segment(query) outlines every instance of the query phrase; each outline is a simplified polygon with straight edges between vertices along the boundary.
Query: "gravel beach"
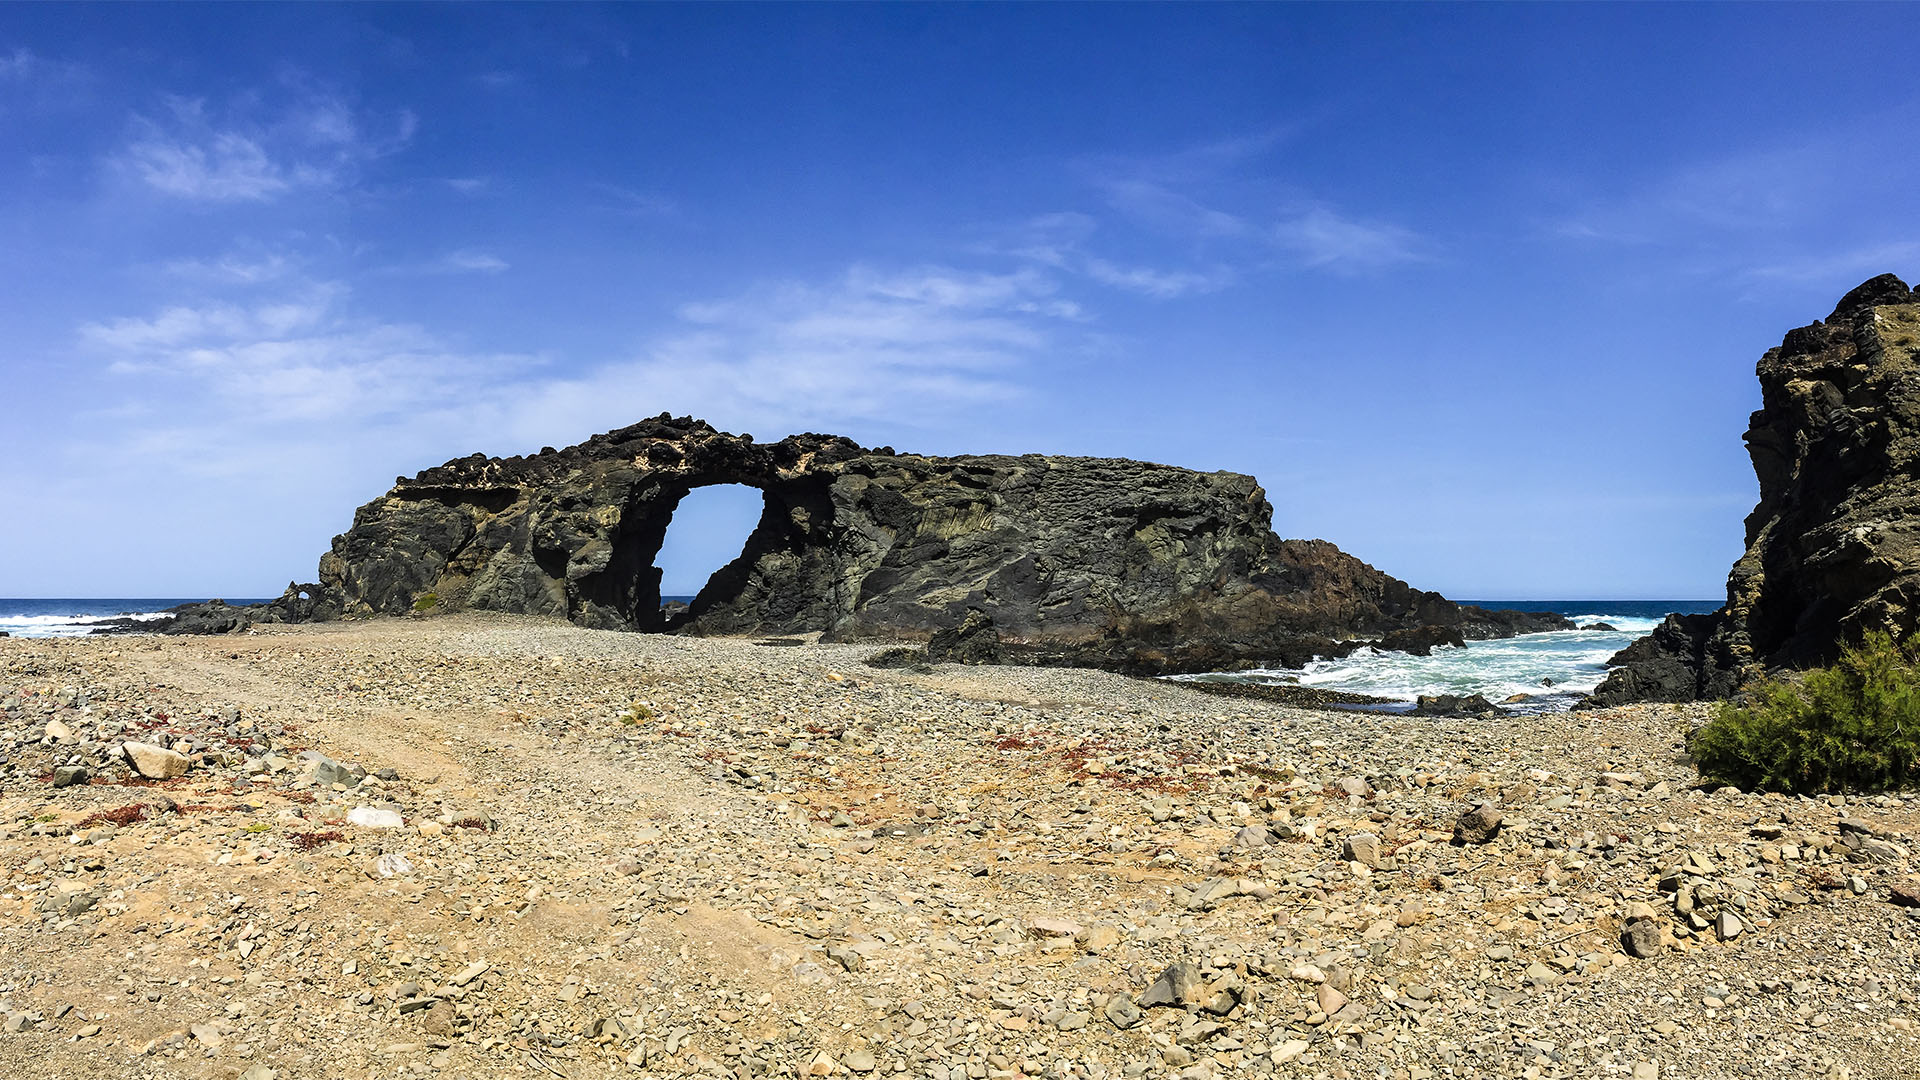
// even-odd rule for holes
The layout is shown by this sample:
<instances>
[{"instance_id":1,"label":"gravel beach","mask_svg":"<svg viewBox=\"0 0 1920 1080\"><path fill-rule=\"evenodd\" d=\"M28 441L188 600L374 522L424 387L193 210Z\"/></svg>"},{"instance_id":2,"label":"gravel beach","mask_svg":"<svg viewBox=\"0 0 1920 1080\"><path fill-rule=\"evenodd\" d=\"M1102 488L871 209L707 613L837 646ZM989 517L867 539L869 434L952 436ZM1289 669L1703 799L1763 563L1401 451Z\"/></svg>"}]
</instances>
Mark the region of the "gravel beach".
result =
<instances>
[{"instance_id":1,"label":"gravel beach","mask_svg":"<svg viewBox=\"0 0 1920 1080\"><path fill-rule=\"evenodd\" d=\"M1094 671L1001 667L877 670L862 663L880 647L607 633L538 617L467 615L262 628L221 638L0 639L0 1077L285 1079L326 1077L901 1076L938 1080L1154 1077L1913 1077L1920 1068L1920 887L1914 851L1920 799L1814 799L1700 790L1682 744L1706 706L1628 706L1593 713L1442 719L1301 708Z\"/></svg>"}]
</instances>

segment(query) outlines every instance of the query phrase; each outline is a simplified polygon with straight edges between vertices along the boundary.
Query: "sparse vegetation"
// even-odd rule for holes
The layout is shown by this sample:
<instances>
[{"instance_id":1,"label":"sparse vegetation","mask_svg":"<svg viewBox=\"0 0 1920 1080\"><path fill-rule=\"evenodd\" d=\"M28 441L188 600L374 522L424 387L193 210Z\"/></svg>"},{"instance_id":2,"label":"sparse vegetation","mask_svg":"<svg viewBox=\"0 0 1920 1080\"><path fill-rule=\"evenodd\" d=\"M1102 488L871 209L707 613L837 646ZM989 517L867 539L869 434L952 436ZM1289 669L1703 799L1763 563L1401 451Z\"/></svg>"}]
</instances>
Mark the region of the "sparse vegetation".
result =
<instances>
[{"instance_id":1,"label":"sparse vegetation","mask_svg":"<svg viewBox=\"0 0 1920 1080\"><path fill-rule=\"evenodd\" d=\"M1833 666L1808 672L1800 678L1768 680L1755 689L1747 705L1724 704L1716 718L1695 732L1689 744L1702 775L1746 788L1800 793L1867 792L1920 787L1920 637L1898 644L1886 633L1871 633L1859 647L1847 649Z\"/></svg>"},{"instance_id":2,"label":"sparse vegetation","mask_svg":"<svg viewBox=\"0 0 1920 1080\"><path fill-rule=\"evenodd\" d=\"M435 592L427 592L416 598L412 606L416 614L428 614L439 608L440 600Z\"/></svg>"}]
</instances>

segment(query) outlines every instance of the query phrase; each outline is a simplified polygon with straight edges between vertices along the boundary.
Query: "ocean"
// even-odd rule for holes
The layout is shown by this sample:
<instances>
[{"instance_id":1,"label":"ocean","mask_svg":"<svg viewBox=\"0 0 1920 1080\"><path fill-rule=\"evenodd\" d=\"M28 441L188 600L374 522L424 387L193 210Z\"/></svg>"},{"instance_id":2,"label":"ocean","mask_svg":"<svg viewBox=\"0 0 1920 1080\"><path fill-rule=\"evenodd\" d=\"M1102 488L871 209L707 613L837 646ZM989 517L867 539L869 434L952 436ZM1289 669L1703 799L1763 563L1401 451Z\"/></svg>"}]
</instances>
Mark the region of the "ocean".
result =
<instances>
[{"instance_id":1,"label":"ocean","mask_svg":"<svg viewBox=\"0 0 1920 1080\"><path fill-rule=\"evenodd\" d=\"M1528 712L1565 710L1605 678L1605 660L1653 628L1669 613L1704 613L1721 606L1718 600L1593 601L1585 600L1541 600L1533 601L1461 601L1485 607L1561 612L1583 626L1605 622L1613 630L1583 630L1523 635L1511 639L1471 642L1461 648L1441 647L1426 658L1367 649L1341 659L1317 661L1299 669L1267 669L1181 678L1296 685L1366 694L1402 702L1407 708L1419 694L1482 694L1497 703L1519 694L1529 699L1506 708ZM0 599L0 630L17 637L86 636L101 620L114 617L154 618L170 607L204 598L98 598L90 599ZM229 600L235 604L263 602L244 598ZM690 601L691 597L673 596L662 600Z\"/></svg>"},{"instance_id":2,"label":"ocean","mask_svg":"<svg viewBox=\"0 0 1920 1080\"><path fill-rule=\"evenodd\" d=\"M1478 693L1497 703L1522 694L1526 701L1502 707L1515 712L1565 711L1606 678L1605 662L1616 652L1653 629L1670 613L1708 613L1721 606L1721 600L1661 600L1627 601L1556 600L1514 601L1462 600L1486 608L1560 612L1584 627L1604 622L1612 630L1580 630L1521 635L1508 639L1470 642L1463 647L1439 647L1428 657L1364 649L1342 659L1316 661L1298 669L1261 669L1230 674L1183 676L1178 678L1303 686L1365 694L1402 702L1388 710L1411 708L1417 695Z\"/></svg>"},{"instance_id":3,"label":"ocean","mask_svg":"<svg viewBox=\"0 0 1920 1080\"><path fill-rule=\"evenodd\" d=\"M205 601L206 597L190 598L108 598L0 599L0 631L15 637L68 637L89 635L104 618L129 617L145 620L158 618L169 608L184 604ZM267 602L261 598L229 598L228 602L237 605Z\"/></svg>"}]
</instances>

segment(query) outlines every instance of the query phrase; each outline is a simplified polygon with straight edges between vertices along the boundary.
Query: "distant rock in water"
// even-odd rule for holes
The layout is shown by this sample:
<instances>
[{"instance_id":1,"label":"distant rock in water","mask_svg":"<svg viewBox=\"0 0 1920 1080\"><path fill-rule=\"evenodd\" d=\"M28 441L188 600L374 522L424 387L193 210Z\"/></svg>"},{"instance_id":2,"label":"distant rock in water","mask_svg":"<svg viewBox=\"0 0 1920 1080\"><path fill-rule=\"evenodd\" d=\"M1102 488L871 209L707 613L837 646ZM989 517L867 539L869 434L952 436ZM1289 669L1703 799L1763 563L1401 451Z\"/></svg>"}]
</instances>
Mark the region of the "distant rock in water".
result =
<instances>
[{"instance_id":1,"label":"distant rock in water","mask_svg":"<svg viewBox=\"0 0 1920 1080\"><path fill-rule=\"evenodd\" d=\"M1413 714L1447 717L1457 717L1483 715L1497 711L1499 707L1479 693L1467 695L1446 694L1417 696Z\"/></svg>"},{"instance_id":2,"label":"distant rock in water","mask_svg":"<svg viewBox=\"0 0 1920 1080\"><path fill-rule=\"evenodd\" d=\"M1826 320L1790 331L1757 365L1764 407L1753 414L1745 439L1760 484L1760 502L1746 520L1746 551L1729 574L1727 605L1709 615L1674 616L1611 659L1615 670L1587 701L1594 706L1641 700L1680 701L1726 697L1766 670L1823 666L1872 629L1906 635L1920 626L1920 398L1920 296L1891 274L1874 278L1848 293Z\"/></svg>"},{"instance_id":3,"label":"distant rock in water","mask_svg":"<svg viewBox=\"0 0 1920 1080\"><path fill-rule=\"evenodd\" d=\"M1618 628L1610 624L1603 622L1597 622L1579 627L1580 630L1594 632L1618 632Z\"/></svg>"},{"instance_id":4,"label":"distant rock in water","mask_svg":"<svg viewBox=\"0 0 1920 1080\"><path fill-rule=\"evenodd\" d=\"M366 505L321 561L318 585L293 586L262 618L287 621L470 608L563 616L583 626L621 630L760 635L821 631L825 640L931 640L932 651L958 661L1085 665L1143 673L1225 670L1343 655L1365 640L1404 631L1429 644L1573 627L1559 615L1465 608L1386 575L1321 540L1281 540L1270 531L1272 509L1253 477L1115 459L1026 456L931 457L863 448L842 437L806 433L765 444L666 414L562 450L502 459L475 454L400 480L388 494ZM662 609L655 559L676 506L695 487L743 483L764 493L765 511L739 557L718 571L684 611Z\"/></svg>"},{"instance_id":5,"label":"distant rock in water","mask_svg":"<svg viewBox=\"0 0 1920 1080\"><path fill-rule=\"evenodd\" d=\"M1403 652L1415 656L1430 656L1435 646L1460 646L1464 644L1463 636L1457 627L1426 625L1410 629L1390 631L1374 646L1382 650Z\"/></svg>"},{"instance_id":6,"label":"distant rock in water","mask_svg":"<svg viewBox=\"0 0 1920 1080\"><path fill-rule=\"evenodd\" d=\"M135 618L126 616L100 619L91 625L90 634L156 633L180 635L205 635L235 633L250 627L262 613L260 607L244 605L229 605L224 600L214 599L204 602L184 604L168 609L161 617Z\"/></svg>"}]
</instances>

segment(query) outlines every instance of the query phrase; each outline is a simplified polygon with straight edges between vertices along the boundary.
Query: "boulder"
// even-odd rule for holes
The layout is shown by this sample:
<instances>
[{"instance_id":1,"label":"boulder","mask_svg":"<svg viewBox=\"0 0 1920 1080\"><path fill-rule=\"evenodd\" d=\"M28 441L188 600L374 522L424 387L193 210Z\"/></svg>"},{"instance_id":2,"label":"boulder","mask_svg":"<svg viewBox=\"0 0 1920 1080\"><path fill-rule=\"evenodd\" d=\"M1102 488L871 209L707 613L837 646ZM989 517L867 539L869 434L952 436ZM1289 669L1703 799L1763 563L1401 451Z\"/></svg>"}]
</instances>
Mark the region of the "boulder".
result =
<instances>
[{"instance_id":1,"label":"boulder","mask_svg":"<svg viewBox=\"0 0 1920 1080\"><path fill-rule=\"evenodd\" d=\"M1179 962L1169 966L1140 996L1135 1004L1142 1008L1199 1004L1206 986L1197 965L1187 962Z\"/></svg>"},{"instance_id":2,"label":"boulder","mask_svg":"<svg viewBox=\"0 0 1920 1080\"><path fill-rule=\"evenodd\" d=\"M1483 844L1491 842L1498 835L1502 822L1502 813L1489 803L1483 802L1463 812L1456 821L1453 832L1453 842L1457 844Z\"/></svg>"},{"instance_id":3,"label":"boulder","mask_svg":"<svg viewBox=\"0 0 1920 1080\"><path fill-rule=\"evenodd\" d=\"M974 610L968 612L957 626L940 629L931 635L925 650L927 662L949 662L965 664L998 664L1002 657L1000 635L993 625L991 618L981 611Z\"/></svg>"},{"instance_id":4,"label":"boulder","mask_svg":"<svg viewBox=\"0 0 1920 1080\"><path fill-rule=\"evenodd\" d=\"M1634 918L1627 923L1622 933L1622 946L1629 955L1643 959L1657 956L1663 946L1663 937L1659 923L1653 918Z\"/></svg>"},{"instance_id":5,"label":"boulder","mask_svg":"<svg viewBox=\"0 0 1920 1080\"><path fill-rule=\"evenodd\" d=\"M1846 294L1826 319L1788 332L1757 364L1763 408L1752 414L1745 440L1759 484L1759 502L1746 520L1745 550L1729 574L1726 604L1710 615L1674 616L1611 661L1614 670L1588 700L1593 707L1633 701L1685 701L1728 697L1765 671L1823 666L1870 630L1906 636L1920 624L1920 489L1911 480L1920 453L1920 296L1891 273L1873 278Z\"/></svg>"},{"instance_id":6,"label":"boulder","mask_svg":"<svg viewBox=\"0 0 1920 1080\"><path fill-rule=\"evenodd\" d=\"M1343 857L1350 862L1356 862L1372 868L1380 868L1384 857L1379 838L1372 833L1360 833L1347 838L1343 845Z\"/></svg>"},{"instance_id":7,"label":"boulder","mask_svg":"<svg viewBox=\"0 0 1920 1080\"><path fill-rule=\"evenodd\" d=\"M1417 698L1413 712L1420 715L1457 717L1462 716L1480 715L1498 711L1498 706L1480 694L1476 693L1469 695L1421 695Z\"/></svg>"},{"instance_id":8,"label":"boulder","mask_svg":"<svg viewBox=\"0 0 1920 1080\"><path fill-rule=\"evenodd\" d=\"M361 827L379 829L395 829L403 827L404 821L399 813L389 809L366 806L359 806L350 810L347 815L347 821L351 824Z\"/></svg>"},{"instance_id":9,"label":"boulder","mask_svg":"<svg viewBox=\"0 0 1920 1080\"><path fill-rule=\"evenodd\" d=\"M122 744L122 752L138 774L149 779L170 779L184 775L190 768L191 762L186 756L172 749L144 743L130 741Z\"/></svg>"}]
</instances>

